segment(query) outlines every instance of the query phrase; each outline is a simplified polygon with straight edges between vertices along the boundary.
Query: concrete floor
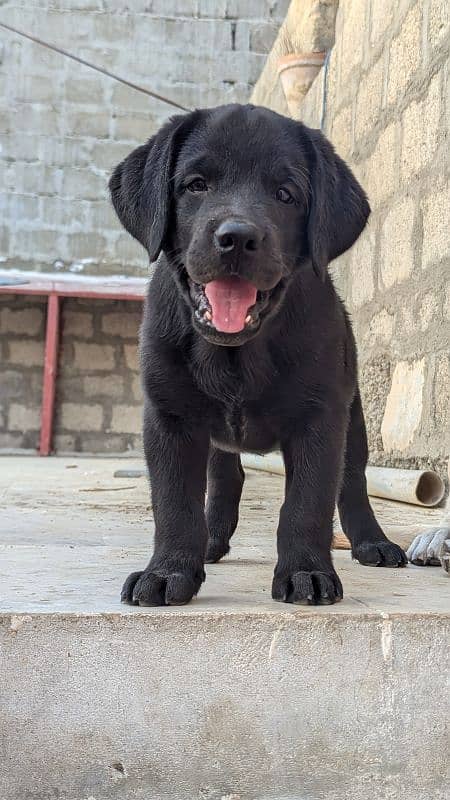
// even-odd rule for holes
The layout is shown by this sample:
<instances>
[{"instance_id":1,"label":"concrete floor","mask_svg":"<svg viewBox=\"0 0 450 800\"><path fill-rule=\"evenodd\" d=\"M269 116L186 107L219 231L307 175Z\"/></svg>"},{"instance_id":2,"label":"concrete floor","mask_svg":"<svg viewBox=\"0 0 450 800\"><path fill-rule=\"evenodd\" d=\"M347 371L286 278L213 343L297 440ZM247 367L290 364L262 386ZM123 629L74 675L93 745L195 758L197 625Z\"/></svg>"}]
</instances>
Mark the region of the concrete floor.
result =
<instances>
[{"instance_id":1,"label":"concrete floor","mask_svg":"<svg viewBox=\"0 0 450 800\"><path fill-rule=\"evenodd\" d=\"M170 613L186 615L211 611L283 613L299 615L312 613L307 607L280 606L271 600L270 589L275 557L275 534L283 490L283 478L248 470L238 527L231 552L220 564L206 566L207 579L199 595L190 605L174 609L139 609L119 604L121 585L128 573L145 565L151 552L153 521L146 478L122 479L112 477L116 469L142 468L142 463L134 460L88 458L84 459L52 458L46 459L10 457L0 459L0 498L3 506L0 535L1 562L0 567L0 612L21 613L73 612L166 615ZM449 596L450 583L439 569L423 569L411 566L404 570L374 569L352 562L348 552L335 551L334 560L344 586L345 600L334 607L314 608L314 615L360 613L367 610L379 613L408 612L438 612L444 610ZM392 523L428 526L438 519L441 511L416 508L400 504L392 508L387 503L375 500L373 504L387 529Z\"/></svg>"},{"instance_id":2,"label":"concrete floor","mask_svg":"<svg viewBox=\"0 0 450 800\"><path fill-rule=\"evenodd\" d=\"M410 800L431 800L446 797L448 726L444 684L450 581L439 568L373 569L352 562L348 552L335 552L334 561L344 586L345 600L336 606L313 608L274 603L269 595L275 556L275 532L283 488L282 478L249 471L233 550L221 564L207 566L207 579L198 597L189 606L156 609L127 607L119 603L121 585L128 572L144 567L151 549L152 516L146 479L114 479L114 469L143 466L127 459L0 458L0 639L2 655L0 765L1 800L104 800L108 798L161 800L356 800L406 797ZM384 527L434 525L441 512L373 501Z\"/></svg>"}]
</instances>

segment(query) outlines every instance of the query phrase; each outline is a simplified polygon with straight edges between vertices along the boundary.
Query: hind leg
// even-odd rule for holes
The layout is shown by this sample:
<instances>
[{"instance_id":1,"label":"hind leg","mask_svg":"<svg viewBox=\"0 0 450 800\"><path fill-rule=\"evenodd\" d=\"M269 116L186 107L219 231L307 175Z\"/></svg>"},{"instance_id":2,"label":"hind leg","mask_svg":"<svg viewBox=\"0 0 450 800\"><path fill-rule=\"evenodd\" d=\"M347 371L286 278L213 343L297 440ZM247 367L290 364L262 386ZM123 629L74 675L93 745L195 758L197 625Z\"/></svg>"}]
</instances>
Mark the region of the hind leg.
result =
<instances>
[{"instance_id":1,"label":"hind leg","mask_svg":"<svg viewBox=\"0 0 450 800\"><path fill-rule=\"evenodd\" d=\"M342 484L338 501L338 510L343 530L351 542L352 556L362 564L370 566L397 567L406 565L407 559L402 549L387 539L376 519L368 500L365 473L368 455L367 437L359 392L358 390L351 406L346 448L345 464Z\"/></svg>"},{"instance_id":2,"label":"hind leg","mask_svg":"<svg viewBox=\"0 0 450 800\"><path fill-rule=\"evenodd\" d=\"M229 542L237 526L238 520L239 505L245 476L239 454L222 451L211 446L208 464L206 517L209 536L206 558L206 563L213 563L219 561L230 549Z\"/></svg>"}]
</instances>

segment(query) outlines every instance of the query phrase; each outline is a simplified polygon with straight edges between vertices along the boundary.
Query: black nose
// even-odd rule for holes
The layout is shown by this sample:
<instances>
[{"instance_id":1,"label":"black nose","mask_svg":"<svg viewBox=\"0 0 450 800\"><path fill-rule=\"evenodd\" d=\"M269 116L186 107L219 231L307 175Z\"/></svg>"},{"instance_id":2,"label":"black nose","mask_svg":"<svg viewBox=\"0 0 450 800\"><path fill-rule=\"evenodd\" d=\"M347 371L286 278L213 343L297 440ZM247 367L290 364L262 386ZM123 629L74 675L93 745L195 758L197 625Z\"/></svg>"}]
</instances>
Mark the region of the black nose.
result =
<instances>
[{"instance_id":1,"label":"black nose","mask_svg":"<svg viewBox=\"0 0 450 800\"><path fill-rule=\"evenodd\" d=\"M228 220L221 223L214 234L215 246L220 253L226 253L234 251L238 251L250 253L257 251L260 247L263 237L257 226L251 223L238 220Z\"/></svg>"}]
</instances>

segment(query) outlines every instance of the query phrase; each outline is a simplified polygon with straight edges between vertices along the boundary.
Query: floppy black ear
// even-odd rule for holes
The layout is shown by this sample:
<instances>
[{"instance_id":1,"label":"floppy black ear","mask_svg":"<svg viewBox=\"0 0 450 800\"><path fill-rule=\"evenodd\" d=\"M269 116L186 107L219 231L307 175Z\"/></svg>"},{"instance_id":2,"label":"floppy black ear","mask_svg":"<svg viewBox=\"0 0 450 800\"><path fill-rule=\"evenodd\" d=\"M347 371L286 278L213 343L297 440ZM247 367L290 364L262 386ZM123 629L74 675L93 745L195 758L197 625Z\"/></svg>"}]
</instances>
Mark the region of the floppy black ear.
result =
<instances>
[{"instance_id":1,"label":"floppy black ear","mask_svg":"<svg viewBox=\"0 0 450 800\"><path fill-rule=\"evenodd\" d=\"M121 222L128 232L146 248L152 261L156 260L161 250L167 230L169 220L171 197L171 181L176 153L183 130L194 114L174 116L144 145L137 148L115 168L109 182L112 203Z\"/></svg>"},{"instance_id":2,"label":"floppy black ear","mask_svg":"<svg viewBox=\"0 0 450 800\"><path fill-rule=\"evenodd\" d=\"M347 165L335 152L332 146L319 130L307 130L311 148L312 167L310 175L311 195L307 234L310 254L315 273L323 280L328 263L350 248L362 232L370 213L370 207L364 192Z\"/></svg>"}]
</instances>

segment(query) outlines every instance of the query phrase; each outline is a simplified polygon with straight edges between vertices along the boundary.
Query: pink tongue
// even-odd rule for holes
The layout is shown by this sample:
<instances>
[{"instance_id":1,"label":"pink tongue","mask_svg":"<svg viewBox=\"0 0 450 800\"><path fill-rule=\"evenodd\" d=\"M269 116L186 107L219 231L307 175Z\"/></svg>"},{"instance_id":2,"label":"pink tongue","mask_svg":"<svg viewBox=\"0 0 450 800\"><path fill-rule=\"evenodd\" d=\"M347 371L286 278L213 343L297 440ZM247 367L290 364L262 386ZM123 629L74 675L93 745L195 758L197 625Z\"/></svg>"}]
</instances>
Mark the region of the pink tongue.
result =
<instances>
[{"instance_id":1,"label":"pink tongue","mask_svg":"<svg viewBox=\"0 0 450 800\"><path fill-rule=\"evenodd\" d=\"M248 314L248 309L256 302L257 288L249 282L236 276L232 276L208 282L205 286L204 290L212 311L212 323L218 331L229 333L237 333L245 328L245 320Z\"/></svg>"}]
</instances>

